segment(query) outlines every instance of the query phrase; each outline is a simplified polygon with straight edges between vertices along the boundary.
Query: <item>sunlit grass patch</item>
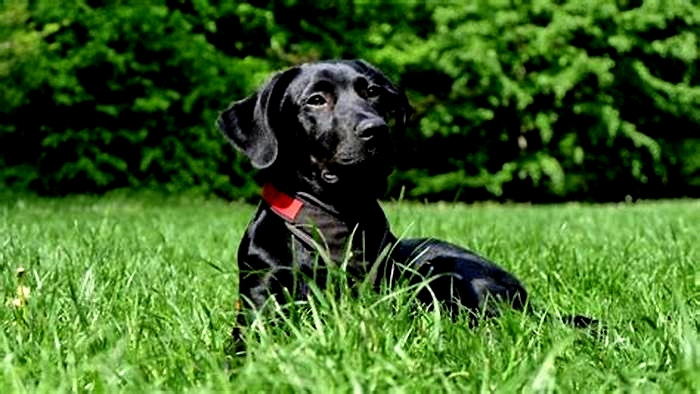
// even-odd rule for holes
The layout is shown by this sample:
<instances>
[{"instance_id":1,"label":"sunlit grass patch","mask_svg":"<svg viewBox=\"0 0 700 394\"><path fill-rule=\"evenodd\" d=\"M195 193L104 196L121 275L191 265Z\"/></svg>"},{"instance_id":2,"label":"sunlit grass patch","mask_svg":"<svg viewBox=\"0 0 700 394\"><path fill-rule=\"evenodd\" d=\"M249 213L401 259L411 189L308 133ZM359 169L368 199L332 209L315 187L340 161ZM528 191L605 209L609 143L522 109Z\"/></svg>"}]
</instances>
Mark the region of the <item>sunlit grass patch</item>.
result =
<instances>
[{"instance_id":1,"label":"sunlit grass patch","mask_svg":"<svg viewBox=\"0 0 700 394\"><path fill-rule=\"evenodd\" d=\"M227 359L226 349L233 320L237 277L234 257L238 242L254 208L247 205L192 199L119 198L75 198L47 200L9 196L0 203L0 266L3 302L0 311L0 385L6 392L117 391L279 392L284 391L343 392L357 391L399 392L540 391L583 392L636 391L696 392L700 384L700 278L698 269L700 237L700 203L693 201L591 206L585 205L533 206L384 204L396 234L402 236L436 236L468 247L502 264L525 283L540 314L528 315L509 311L470 330L466 317L450 318L439 310L415 305L410 288L352 292L342 287L316 291L310 300L283 307L275 325L265 320L249 336L247 359ZM609 330L601 338L542 317L578 313L603 319ZM11 304L25 294L21 308ZM24 269L19 283L17 268Z\"/></svg>"}]
</instances>

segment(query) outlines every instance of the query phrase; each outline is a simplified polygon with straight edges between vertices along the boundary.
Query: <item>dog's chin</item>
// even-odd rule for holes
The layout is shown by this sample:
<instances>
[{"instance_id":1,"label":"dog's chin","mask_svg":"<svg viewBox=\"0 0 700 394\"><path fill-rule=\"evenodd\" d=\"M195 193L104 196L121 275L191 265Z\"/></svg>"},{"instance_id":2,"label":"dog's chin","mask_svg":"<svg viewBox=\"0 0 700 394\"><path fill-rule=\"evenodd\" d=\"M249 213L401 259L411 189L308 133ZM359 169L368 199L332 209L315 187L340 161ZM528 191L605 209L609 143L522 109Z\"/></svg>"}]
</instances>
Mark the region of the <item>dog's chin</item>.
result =
<instances>
[{"instance_id":1,"label":"dog's chin","mask_svg":"<svg viewBox=\"0 0 700 394\"><path fill-rule=\"evenodd\" d=\"M360 194L370 197L379 197L386 191L387 183L387 179L393 170L393 166L390 162L373 158L354 161L335 165L328 169L321 172L322 181L332 187L338 188L354 195Z\"/></svg>"}]
</instances>

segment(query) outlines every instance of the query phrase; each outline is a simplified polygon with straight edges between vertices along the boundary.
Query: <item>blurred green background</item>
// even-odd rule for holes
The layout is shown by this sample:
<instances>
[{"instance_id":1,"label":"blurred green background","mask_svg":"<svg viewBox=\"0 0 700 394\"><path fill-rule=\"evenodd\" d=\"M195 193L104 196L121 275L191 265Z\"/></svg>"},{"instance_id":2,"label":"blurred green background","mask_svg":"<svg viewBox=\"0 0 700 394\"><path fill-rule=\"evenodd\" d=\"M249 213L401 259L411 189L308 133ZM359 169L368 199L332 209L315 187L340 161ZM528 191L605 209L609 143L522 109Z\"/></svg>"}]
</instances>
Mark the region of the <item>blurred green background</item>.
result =
<instances>
[{"instance_id":1,"label":"blurred green background","mask_svg":"<svg viewBox=\"0 0 700 394\"><path fill-rule=\"evenodd\" d=\"M363 58L375 64L404 88L417 111L400 143L401 158L386 197L397 197L404 188L406 198L425 200L578 201L618 201L627 198L700 197L700 6L696 0L643 1L639 0L427 1L324 1L288 0L237 2L208 0L132 1L0 0L0 188L45 195L103 193L116 189L198 193L233 199L252 199L257 193L256 175L213 126L218 113L232 101L250 94L272 71L303 61L331 58Z\"/></svg>"}]
</instances>

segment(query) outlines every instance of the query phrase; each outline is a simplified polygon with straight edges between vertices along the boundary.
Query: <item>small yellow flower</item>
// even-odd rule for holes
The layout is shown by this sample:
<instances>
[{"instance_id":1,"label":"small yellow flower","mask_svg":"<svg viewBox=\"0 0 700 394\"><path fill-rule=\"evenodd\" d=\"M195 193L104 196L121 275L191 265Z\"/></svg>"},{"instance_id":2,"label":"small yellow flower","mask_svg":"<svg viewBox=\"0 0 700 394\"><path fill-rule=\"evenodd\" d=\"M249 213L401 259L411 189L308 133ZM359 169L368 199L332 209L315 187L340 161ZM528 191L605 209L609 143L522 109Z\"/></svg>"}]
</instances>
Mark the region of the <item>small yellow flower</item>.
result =
<instances>
[{"instance_id":1,"label":"small yellow flower","mask_svg":"<svg viewBox=\"0 0 700 394\"><path fill-rule=\"evenodd\" d=\"M16 308L20 308L24 306L26 304L20 299L12 299L10 303L10 305Z\"/></svg>"},{"instance_id":2,"label":"small yellow flower","mask_svg":"<svg viewBox=\"0 0 700 394\"><path fill-rule=\"evenodd\" d=\"M31 290L30 288L26 286L21 285L19 286L18 286L16 294L18 299L28 300L30 296Z\"/></svg>"},{"instance_id":3,"label":"small yellow flower","mask_svg":"<svg viewBox=\"0 0 700 394\"><path fill-rule=\"evenodd\" d=\"M23 267L18 267L16 270L16 275L18 279L18 286L16 292L16 298L12 299L8 304L16 308L20 308L25 306L30 298L31 290L30 288L22 284L22 278L26 271Z\"/></svg>"},{"instance_id":4,"label":"small yellow flower","mask_svg":"<svg viewBox=\"0 0 700 394\"><path fill-rule=\"evenodd\" d=\"M16 298L12 299L10 303L13 307L20 308L26 306L31 292L30 288L26 286L20 285L17 289L16 294Z\"/></svg>"}]
</instances>

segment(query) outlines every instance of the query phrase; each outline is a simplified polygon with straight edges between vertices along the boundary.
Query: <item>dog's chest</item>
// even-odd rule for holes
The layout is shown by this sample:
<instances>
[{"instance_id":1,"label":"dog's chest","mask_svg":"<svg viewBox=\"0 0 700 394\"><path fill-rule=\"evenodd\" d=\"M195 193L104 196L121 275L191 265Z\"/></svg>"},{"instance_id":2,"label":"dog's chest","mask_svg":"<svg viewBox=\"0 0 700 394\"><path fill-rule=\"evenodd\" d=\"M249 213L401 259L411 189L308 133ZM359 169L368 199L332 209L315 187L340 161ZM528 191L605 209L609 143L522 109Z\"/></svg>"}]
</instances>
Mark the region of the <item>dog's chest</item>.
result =
<instances>
[{"instance_id":1,"label":"dog's chest","mask_svg":"<svg viewBox=\"0 0 700 394\"><path fill-rule=\"evenodd\" d=\"M294 238L293 248L301 252L296 254L301 258L314 260L303 264L337 264L346 266L355 271L365 271L380 258L385 248L391 244L393 239L391 235L388 223L378 204L358 217L347 218L340 215L330 213L323 209L315 207L309 207L301 212L297 219L285 223Z\"/></svg>"}]
</instances>

